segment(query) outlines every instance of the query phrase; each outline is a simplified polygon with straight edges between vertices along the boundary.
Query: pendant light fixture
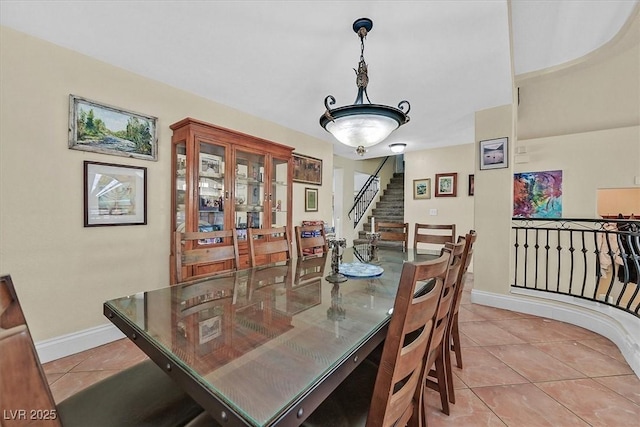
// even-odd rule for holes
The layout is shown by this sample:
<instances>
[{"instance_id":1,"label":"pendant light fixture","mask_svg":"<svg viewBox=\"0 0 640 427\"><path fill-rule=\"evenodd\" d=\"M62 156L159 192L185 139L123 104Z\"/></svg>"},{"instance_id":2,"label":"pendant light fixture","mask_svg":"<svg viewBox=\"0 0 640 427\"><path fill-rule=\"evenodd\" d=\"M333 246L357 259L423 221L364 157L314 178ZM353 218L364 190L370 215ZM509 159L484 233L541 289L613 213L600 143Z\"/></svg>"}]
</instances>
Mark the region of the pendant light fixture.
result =
<instances>
[{"instance_id":1,"label":"pendant light fixture","mask_svg":"<svg viewBox=\"0 0 640 427\"><path fill-rule=\"evenodd\" d=\"M360 18L353 23L353 29L360 38L361 46L360 60L356 72L356 83L358 90L355 102L351 105L330 109L337 102L332 95L328 95L324 101L326 111L320 118L320 125L334 136L340 142L355 149L359 155L363 155L367 148L382 142L396 129L409 121L410 104L405 99L398 104L398 108L384 105L372 104L367 93L368 78L367 65L364 59L364 40L373 27L372 19L366 18ZM364 103L364 96L369 103Z\"/></svg>"},{"instance_id":2,"label":"pendant light fixture","mask_svg":"<svg viewBox=\"0 0 640 427\"><path fill-rule=\"evenodd\" d=\"M404 143L393 143L389 145L390 150L394 153L397 154L403 153L406 147L406 144Z\"/></svg>"}]
</instances>

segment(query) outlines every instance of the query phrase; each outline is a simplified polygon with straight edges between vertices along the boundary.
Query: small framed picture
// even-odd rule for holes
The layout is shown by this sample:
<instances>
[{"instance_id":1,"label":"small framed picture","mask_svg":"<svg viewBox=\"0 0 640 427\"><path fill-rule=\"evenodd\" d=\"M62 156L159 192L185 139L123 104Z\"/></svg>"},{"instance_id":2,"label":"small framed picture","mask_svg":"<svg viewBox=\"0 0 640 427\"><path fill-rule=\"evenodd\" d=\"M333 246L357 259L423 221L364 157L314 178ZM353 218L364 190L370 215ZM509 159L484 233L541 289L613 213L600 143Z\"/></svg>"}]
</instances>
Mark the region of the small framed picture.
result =
<instances>
[{"instance_id":1,"label":"small framed picture","mask_svg":"<svg viewBox=\"0 0 640 427\"><path fill-rule=\"evenodd\" d=\"M436 174L435 183L436 186L435 191L435 197L457 197L457 173L445 173L443 174Z\"/></svg>"},{"instance_id":2,"label":"small framed picture","mask_svg":"<svg viewBox=\"0 0 640 427\"><path fill-rule=\"evenodd\" d=\"M221 168L221 158L217 156L204 153L200 153L200 176L209 176L216 177L220 176Z\"/></svg>"},{"instance_id":3,"label":"small framed picture","mask_svg":"<svg viewBox=\"0 0 640 427\"><path fill-rule=\"evenodd\" d=\"M146 177L147 169L143 167L129 166L98 162L84 161L84 227L124 225L143 225L147 223L147 200L146 193L147 188Z\"/></svg>"},{"instance_id":4,"label":"small framed picture","mask_svg":"<svg viewBox=\"0 0 640 427\"><path fill-rule=\"evenodd\" d=\"M470 196L474 196L474 174L470 174L468 177L468 195Z\"/></svg>"},{"instance_id":5,"label":"small framed picture","mask_svg":"<svg viewBox=\"0 0 640 427\"><path fill-rule=\"evenodd\" d=\"M305 187L305 212L318 212L318 188L313 188Z\"/></svg>"},{"instance_id":6,"label":"small framed picture","mask_svg":"<svg viewBox=\"0 0 640 427\"><path fill-rule=\"evenodd\" d=\"M303 183L317 185L322 185L322 159L320 159L295 153L293 153L293 182Z\"/></svg>"},{"instance_id":7,"label":"small framed picture","mask_svg":"<svg viewBox=\"0 0 640 427\"><path fill-rule=\"evenodd\" d=\"M413 199L431 199L431 181L430 177L425 179L418 179L413 181Z\"/></svg>"},{"instance_id":8,"label":"small framed picture","mask_svg":"<svg viewBox=\"0 0 640 427\"><path fill-rule=\"evenodd\" d=\"M508 166L508 137L502 137L502 138L480 141L479 145L480 149L479 157L480 157L480 170L507 168Z\"/></svg>"}]
</instances>

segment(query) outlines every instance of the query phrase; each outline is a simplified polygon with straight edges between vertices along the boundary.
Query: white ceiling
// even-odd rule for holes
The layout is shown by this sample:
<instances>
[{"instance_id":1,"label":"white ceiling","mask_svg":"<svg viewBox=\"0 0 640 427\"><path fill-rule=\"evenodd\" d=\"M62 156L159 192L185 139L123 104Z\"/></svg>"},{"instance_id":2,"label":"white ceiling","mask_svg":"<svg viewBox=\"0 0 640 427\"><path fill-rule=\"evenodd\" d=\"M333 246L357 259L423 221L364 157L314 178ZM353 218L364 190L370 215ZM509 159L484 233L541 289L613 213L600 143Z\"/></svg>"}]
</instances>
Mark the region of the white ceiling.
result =
<instances>
[{"instance_id":1,"label":"white ceiling","mask_svg":"<svg viewBox=\"0 0 640 427\"><path fill-rule=\"evenodd\" d=\"M355 72L360 52L359 39L350 26L356 18L369 17L375 24L365 43L365 58L369 66L369 97L373 103L395 105L405 98L411 102L410 122L369 151L364 158L386 156L390 142L405 142L408 151L474 142L474 111L512 103L508 1L196 1L20 1L0 0L0 24L32 35L217 102L333 143L337 154L351 158L358 158L351 148L339 144L317 124L324 109L323 100L329 93L337 99L336 107L353 103L356 95ZM512 0L515 75L535 71L576 59L606 43L616 34L634 10L639 0L538 0Z\"/></svg>"}]
</instances>

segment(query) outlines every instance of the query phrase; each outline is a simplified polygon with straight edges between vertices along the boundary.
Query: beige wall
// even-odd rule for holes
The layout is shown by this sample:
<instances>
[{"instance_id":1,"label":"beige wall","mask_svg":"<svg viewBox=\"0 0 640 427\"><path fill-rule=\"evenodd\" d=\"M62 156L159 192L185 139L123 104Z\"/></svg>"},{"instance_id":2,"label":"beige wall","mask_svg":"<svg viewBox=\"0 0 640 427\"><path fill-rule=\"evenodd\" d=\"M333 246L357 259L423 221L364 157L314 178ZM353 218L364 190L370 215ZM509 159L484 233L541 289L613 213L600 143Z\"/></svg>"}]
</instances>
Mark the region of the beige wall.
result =
<instances>
[{"instance_id":1,"label":"beige wall","mask_svg":"<svg viewBox=\"0 0 640 427\"><path fill-rule=\"evenodd\" d=\"M599 189L597 192L597 211L599 216L615 216L621 213L625 216L629 216L640 217L640 188L618 188L616 189Z\"/></svg>"},{"instance_id":2,"label":"beige wall","mask_svg":"<svg viewBox=\"0 0 640 427\"><path fill-rule=\"evenodd\" d=\"M529 162L514 165L514 172L523 172L553 170L563 170L563 218L596 218L598 214L598 189L609 188L634 187L635 176L640 176L640 126L627 127L528 140L518 142L526 144Z\"/></svg>"},{"instance_id":3,"label":"beige wall","mask_svg":"<svg viewBox=\"0 0 640 427\"><path fill-rule=\"evenodd\" d=\"M487 170L479 170L476 162L474 207L475 217L475 229L478 235L474 250L474 289L496 293L509 293L509 280L511 248L512 187L513 165L513 110L511 105L507 105L477 112L475 116L476 129L475 133L476 141L474 145L479 151L479 141L503 137L509 137L509 159L507 168Z\"/></svg>"},{"instance_id":4,"label":"beige wall","mask_svg":"<svg viewBox=\"0 0 640 427\"><path fill-rule=\"evenodd\" d=\"M56 46L5 28L0 28L0 91L2 95L0 115L0 273L12 275L35 341L42 340L108 323L102 314L102 303L108 299L169 285L170 169L170 125L188 116L295 147L297 152L323 159L323 184L319 192L320 212L304 213L303 184L294 184L294 225L307 218L331 218L331 188L333 164L333 150L331 144L285 128ZM108 104L158 117L159 145L158 163L67 149L68 99L70 93ZM83 228L83 160L142 166L148 168L148 225L139 226Z\"/></svg>"},{"instance_id":5,"label":"beige wall","mask_svg":"<svg viewBox=\"0 0 640 427\"><path fill-rule=\"evenodd\" d=\"M413 246L414 223L449 224L456 224L456 231L458 235L463 235L473 228L474 222L474 197L468 195L468 178L470 174L474 174L474 163L475 155L474 144L470 143L450 147L426 150L411 153L405 157L405 220L410 226L409 247ZM435 197L435 175L441 173L457 173L457 197ZM413 180L431 178L431 198L414 200L413 195ZM436 215L429 214L433 208L437 211Z\"/></svg>"},{"instance_id":6,"label":"beige wall","mask_svg":"<svg viewBox=\"0 0 640 427\"><path fill-rule=\"evenodd\" d=\"M518 121L517 128L519 140L561 135L574 134L600 130L636 126L640 124L640 8L637 7L632 17L617 36L609 43L601 48L573 62L553 69L516 77L516 85L519 89Z\"/></svg>"}]
</instances>

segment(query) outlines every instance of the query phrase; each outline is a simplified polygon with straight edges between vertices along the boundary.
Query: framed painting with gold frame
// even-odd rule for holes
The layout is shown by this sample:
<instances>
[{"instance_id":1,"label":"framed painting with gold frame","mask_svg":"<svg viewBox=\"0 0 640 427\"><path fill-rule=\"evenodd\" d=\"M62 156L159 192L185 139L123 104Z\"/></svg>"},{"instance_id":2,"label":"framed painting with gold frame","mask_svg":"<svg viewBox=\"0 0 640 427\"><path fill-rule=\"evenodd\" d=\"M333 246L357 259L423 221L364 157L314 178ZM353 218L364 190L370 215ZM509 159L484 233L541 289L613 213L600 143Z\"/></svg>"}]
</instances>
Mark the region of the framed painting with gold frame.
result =
<instances>
[{"instance_id":1,"label":"framed painting with gold frame","mask_svg":"<svg viewBox=\"0 0 640 427\"><path fill-rule=\"evenodd\" d=\"M413 199L431 199L431 181L430 177L425 179L417 179L413 181Z\"/></svg>"}]
</instances>

